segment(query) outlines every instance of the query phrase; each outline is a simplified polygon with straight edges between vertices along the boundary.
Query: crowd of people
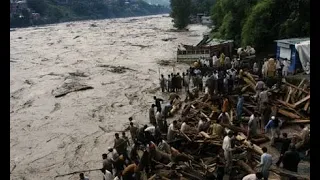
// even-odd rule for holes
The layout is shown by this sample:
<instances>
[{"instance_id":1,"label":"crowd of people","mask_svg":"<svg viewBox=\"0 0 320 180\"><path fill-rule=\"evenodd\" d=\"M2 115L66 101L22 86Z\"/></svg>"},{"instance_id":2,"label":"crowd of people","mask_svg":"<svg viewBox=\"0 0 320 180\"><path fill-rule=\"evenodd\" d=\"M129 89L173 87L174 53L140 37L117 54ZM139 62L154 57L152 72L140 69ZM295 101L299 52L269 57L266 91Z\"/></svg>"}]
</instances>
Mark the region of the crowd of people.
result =
<instances>
[{"instance_id":1,"label":"crowd of people","mask_svg":"<svg viewBox=\"0 0 320 180\"><path fill-rule=\"evenodd\" d=\"M182 122L181 126L176 120L168 125L167 120L173 113L175 108L181 104L180 97L177 93L181 93L184 88L187 95L187 99L194 99L198 92L204 93L209 99L213 99L221 113L217 117L216 121L212 121L213 113L209 116L210 121L201 119L198 121L197 132L208 132L223 139L222 150L224 154L218 155L217 169L215 179L222 180L224 175L230 175L232 170L234 154L233 153L237 148L234 143L236 134L230 130L226 130L221 124L229 124L244 127L242 119L244 99L243 95L239 89L244 82L242 78L244 73L238 60L235 56L232 60L222 54L218 57L213 55L212 62L201 59L181 75L178 73L171 73L167 79L161 74L160 83L161 91L172 93L168 99L166 100L154 96L154 103L150 105L149 114L149 119L150 125L145 125L141 127L133 121L132 117L128 118L130 124L121 135L115 133L114 147L108 147L108 154L102 154L103 166L101 170L104 175L104 180L129 179L136 180L140 179L143 171L148 175L154 170L156 163L167 164L171 162L175 163L183 161L188 162L192 157L178 151L179 143L175 141L191 128L188 122ZM249 70L252 74L260 76L255 88L256 93L252 98L258 105L248 121L247 132L247 140L249 141L260 133L271 133L271 145L274 146L277 142L281 143L280 157L276 163L272 162L272 156L266 147L262 147L263 154L261 156L261 160L257 167L259 170L254 174L250 174L244 177L243 180L268 180L270 168L272 164L279 166L283 163L283 168L290 171L297 172L299 163L301 159L298 152L306 149L309 154L310 130L308 126L300 125L301 130L301 134L295 135L288 139L288 133L283 133L280 138L282 121L278 118L276 107L272 106L270 102L274 97L270 91L273 85L265 80L277 78L287 75L286 70L283 72L283 66L278 69L277 63L274 59L270 58L260 68L255 61L253 68ZM230 95L238 95L238 99L235 106L236 110L236 118L231 121L230 114L233 106L228 97ZM130 131L131 139L126 136L126 131ZM85 180L83 174L80 174L80 179Z\"/></svg>"}]
</instances>

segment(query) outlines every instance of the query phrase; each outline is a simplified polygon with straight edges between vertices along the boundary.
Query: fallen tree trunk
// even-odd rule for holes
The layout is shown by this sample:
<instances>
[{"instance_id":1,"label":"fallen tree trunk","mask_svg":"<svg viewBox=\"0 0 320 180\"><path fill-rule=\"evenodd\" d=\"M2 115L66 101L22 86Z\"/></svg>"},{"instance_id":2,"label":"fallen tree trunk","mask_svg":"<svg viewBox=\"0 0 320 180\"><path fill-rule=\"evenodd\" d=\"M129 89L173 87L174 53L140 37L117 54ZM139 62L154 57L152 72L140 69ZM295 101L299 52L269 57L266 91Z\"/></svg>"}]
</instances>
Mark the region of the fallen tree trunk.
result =
<instances>
[{"instance_id":1,"label":"fallen tree trunk","mask_svg":"<svg viewBox=\"0 0 320 180\"><path fill-rule=\"evenodd\" d=\"M236 138L238 141L242 141L242 143L246 145L248 148L252 149L252 150L260 155L262 155L263 154L262 149L258 146L246 140L247 137L242 133L240 133L240 134L236 136Z\"/></svg>"},{"instance_id":2,"label":"fallen tree trunk","mask_svg":"<svg viewBox=\"0 0 320 180\"><path fill-rule=\"evenodd\" d=\"M239 160L236 162L238 166L239 166L243 169L249 174L254 174L255 172L251 167L242 160Z\"/></svg>"}]
</instances>

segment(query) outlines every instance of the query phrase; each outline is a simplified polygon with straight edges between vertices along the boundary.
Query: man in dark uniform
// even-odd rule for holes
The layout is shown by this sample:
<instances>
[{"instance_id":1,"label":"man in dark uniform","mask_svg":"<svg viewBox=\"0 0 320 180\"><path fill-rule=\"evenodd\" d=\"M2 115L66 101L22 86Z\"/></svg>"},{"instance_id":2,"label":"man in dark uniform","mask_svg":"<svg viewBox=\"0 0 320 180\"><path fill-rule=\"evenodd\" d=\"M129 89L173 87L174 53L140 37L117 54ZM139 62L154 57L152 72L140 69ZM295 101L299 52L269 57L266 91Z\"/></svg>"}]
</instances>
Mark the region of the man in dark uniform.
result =
<instances>
[{"instance_id":1,"label":"man in dark uniform","mask_svg":"<svg viewBox=\"0 0 320 180\"><path fill-rule=\"evenodd\" d=\"M156 110L161 112L161 103L159 103L164 101L164 100L160 98L158 98L155 96L154 95L155 104L157 108L158 109Z\"/></svg>"}]
</instances>

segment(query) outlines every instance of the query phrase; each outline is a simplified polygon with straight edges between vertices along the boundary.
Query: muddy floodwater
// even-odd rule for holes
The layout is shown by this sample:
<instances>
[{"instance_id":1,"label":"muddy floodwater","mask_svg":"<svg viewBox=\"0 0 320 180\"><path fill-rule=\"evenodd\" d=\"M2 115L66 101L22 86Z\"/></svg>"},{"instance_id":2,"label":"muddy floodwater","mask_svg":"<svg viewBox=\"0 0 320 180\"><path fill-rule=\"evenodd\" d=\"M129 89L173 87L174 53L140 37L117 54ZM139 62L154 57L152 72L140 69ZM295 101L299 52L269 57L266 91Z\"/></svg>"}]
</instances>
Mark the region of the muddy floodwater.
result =
<instances>
[{"instance_id":1,"label":"muddy floodwater","mask_svg":"<svg viewBox=\"0 0 320 180\"><path fill-rule=\"evenodd\" d=\"M44 179L54 179L55 175L68 173L73 171L98 168L102 168L101 154L107 152L107 148L113 145L114 133L123 130L128 124L128 117L132 116L137 123L144 124L148 122L148 109L152 103L154 95L163 96L159 89L159 71L166 75L174 70L172 66L159 65L159 61L175 61L177 45L181 42L191 44L195 44L202 39L202 35L209 28L199 25L192 25L189 32L173 32L171 18L160 15L154 16L65 23L46 26L17 29L10 32L10 118L10 163L11 179L39 180ZM92 179L102 179L101 171L86 173ZM78 86L90 88L63 94L65 88L77 88ZM175 72L182 72L187 66L178 63L174 68ZM78 179L78 174L56 179ZM74 87L72 83L77 83Z\"/></svg>"}]
</instances>

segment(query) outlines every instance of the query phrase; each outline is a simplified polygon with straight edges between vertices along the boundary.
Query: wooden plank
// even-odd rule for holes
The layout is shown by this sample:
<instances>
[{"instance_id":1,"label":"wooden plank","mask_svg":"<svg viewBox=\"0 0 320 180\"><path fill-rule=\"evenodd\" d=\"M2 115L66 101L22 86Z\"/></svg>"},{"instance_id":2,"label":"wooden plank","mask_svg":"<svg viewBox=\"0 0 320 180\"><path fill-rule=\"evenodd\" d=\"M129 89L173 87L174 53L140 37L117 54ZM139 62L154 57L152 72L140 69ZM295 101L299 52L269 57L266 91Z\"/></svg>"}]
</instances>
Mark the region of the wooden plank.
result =
<instances>
[{"instance_id":1,"label":"wooden plank","mask_svg":"<svg viewBox=\"0 0 320 180\"><path fill-rule=\"evenodd\" d=\"M290 98L293 91L291 87L289 87L289 91L285 101L287 103L289 103Z\"/></svg>"},{"instance_id":2,"label":"wooden plank","mask_svg":"<svg viewBox=\"0 0 320 180\"><path fill-rule=\"evenodd\" d=\"M309 119L303 120L305 119L294 119L296 120L286 121L287 124L297 124L310 123L310 120Z\"/></svg>"},{"instance_id":3,"label":"wooden plank","mask_svg":"<svg viewBox=\"0 0 320 180\"><path fill-rule=\"evenodd\" d=\"M306 89L307 85L308 84L303 84L303 87L302 88L305 89ZM302 93L303 92L299 91L297 96L299 97L299 95L300 97ZM299 87L301 88L301 86ZM300 85L300 84L299 83L299 85Z\"/></svg>"},{"instance_id":4,"label":"wooden plank","mask_svg":"<svg viewBox=\"0 0 320 180\"><path fill-rule=\"evenodd\" d=\"M296 102L296 99L299 99L299 93L300 91L300 95L301 95L301 91L296 90L298 89L295 89L292 94L291 97L291 101L294 101L290 103L292 103ZM306 79L302 79L298 86L299 88L306 89L302 87L304 82Z\"/></svg>"},{"instance_id":5,"label":"wooden plank","mask_svg":"<svg viewBox=\"0 0 320 180\"><path fill-rule=\"evenodd\" d=\"M294 119L300 119L301 117L295 114L285 110L279 108L278 110L278 114L279 113L287 117Z\"/></svg>"},{"instance_id":6,"label":"wooden plank","mask_svg":"<svg viewBox=\"0 0 320 180\"><path fill-rule=\"evenodd\" d=\"M287 107L291 109L292 107L293 109L294 105L287 103L284 101L277 99L276 101Z\"/></svg>"},{"instance_id":7,"label":"wooden plank","mask_svg":"<svg viewBox=\"0 0 320 180\"><path fill-rule=\"evenodd\" d=\"M248 77L248 78L252 83L256 84L256 81L255 80L249 72L244 72L244 75Z\"/></svg>"},{"instance_id":8,"label":"wooden plank","mask_svg":"<svg viewBox=\"0 0 320 180\"><path fill-rule=\"evenodd\" d=\"M263 153L262 149L258 146L246 140L248 138L242 133L238 133L240 134L236 136L236 138L238 141L242 141L242 143L249 147L251 149L255 152L260 155L264 154Z\"/></svg>"},{"instance_id":9,"label":"wooden plank","mask_svg":"<svg viewBox=\"0 0 320 180\"><path fill-rule=\"evenodd\" d=\"M294 104L294 108L298 106L304 102L310 99L310 95L307 96Z\"/></svg>"},{"instance_id":10,"label":"wooden plank","mask_svg":"<svg viewBox=\"0 0 320 180\"><path fill-rule=\"evenodd\" d=\"M309 92L304 89L298 87L289 83L286 82L282 82L285 84L299 90L305 93L309 94L311 92Z\"/></svg>"},{"instance_id":11,"label":"wooden plank","mask_svg":"<svg viewBox=\"0 0 320 180\"><path fill-rule=\"evenodd\" d=\"M249 78L245 77L243 77L243 79L249 86L250 84L251 89L255 92L255 84L252 82L251 82Z\"/></svg>"}]
</instances>

